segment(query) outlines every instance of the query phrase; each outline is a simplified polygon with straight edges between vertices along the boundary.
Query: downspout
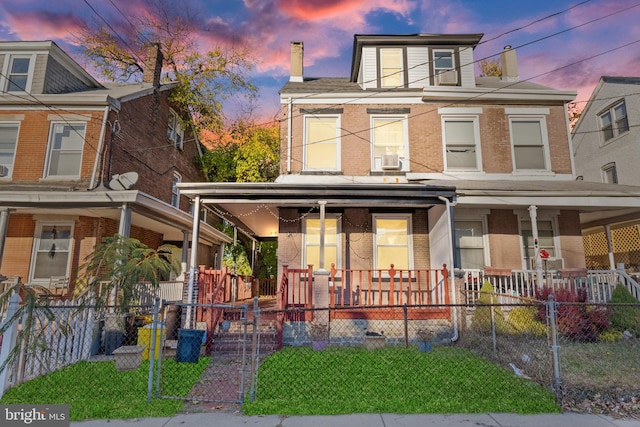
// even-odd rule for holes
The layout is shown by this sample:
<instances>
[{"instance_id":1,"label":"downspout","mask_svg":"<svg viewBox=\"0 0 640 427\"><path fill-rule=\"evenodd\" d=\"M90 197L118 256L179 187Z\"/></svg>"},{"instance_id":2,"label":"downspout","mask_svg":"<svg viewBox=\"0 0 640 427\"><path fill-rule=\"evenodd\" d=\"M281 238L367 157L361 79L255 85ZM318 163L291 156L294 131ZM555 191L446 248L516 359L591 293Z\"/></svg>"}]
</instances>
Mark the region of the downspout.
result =
<instances>
[{"instance_id":1,"label":"downspout","mask_svg":"<svg viewBox=\"0 0 640 427\"><path fill-rule=\"evenodd\" d=\"M292 140L292 128L291 130L292 122L292 100L290 96L288 99L288 103L287 124L288 122L287 131L287 168L286 170L287 174L291 173L291 162Z\"/></svg>"},{"instance_id":2,"label":"downspout","mask_svg":"<svg viewBox=\"0 0 640 427\"><path fill-rule=\"evenodd\" d=\"M453 227L451 204L449 199L443 196L438 196L438 199L444 202L446 206L447 221L447 225L449 237L449 279L454 281L453 269L453 235L452 231ZM454 306L453 313L453 322L454 328L453 335L451 338L451 342L456 342L459 338L458 317L456 303L457 305L455 286L451 286L452 302Z\"/></svg>"},{"instance_id":3,"label":"downspout","mask_svg":"<svg viewBox=\"0 0 640 427\"><path fill-rule=\"evenodd\" d=\"M108 114L111 107L105 107L103 119L100 134L100 138L98 142L98 146L96 150L96 155L95 157L93 171L89 188L94 189L95 187L99 161L103 158L104 153L102 153L105 136L106 125L108 121ZM101 183L102 178L100 178ZM113 128L112 131L113 134Z\"/></svg>"}]
</instances>

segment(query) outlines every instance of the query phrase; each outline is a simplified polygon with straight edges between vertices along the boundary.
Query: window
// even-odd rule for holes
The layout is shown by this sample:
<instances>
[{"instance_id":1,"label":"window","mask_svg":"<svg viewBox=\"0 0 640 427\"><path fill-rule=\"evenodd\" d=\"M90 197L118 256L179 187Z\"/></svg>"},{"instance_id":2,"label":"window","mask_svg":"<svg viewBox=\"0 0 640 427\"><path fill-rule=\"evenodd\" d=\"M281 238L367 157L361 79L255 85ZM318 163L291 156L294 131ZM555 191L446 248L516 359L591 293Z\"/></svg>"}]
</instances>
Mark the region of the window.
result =
<instances>
[{"instance_id":1,"label":"window","mask_svg":"<svg viewBox=\"0 0 640 427\"><path fill-rule=\"evenodd\" d=\"M375 239L374 241L375 269L388 270L393 263L395 269L408 269L412 268L412 263L411 256L412 251L410 227L411 227L410 216L406 215L384 215L382 214L374 216L374 227Z\"/></svg>"},{"instance_id":2,"label":"window","mask_svg":"<svg viewBox=\"0 0 640 427\"><path fill-rule=\"evenodd\" d=\"M556 258L557 252L556 253L553 220L537 220L538 238L538 250L546 250L550 258ZM535 261L536 257L532 229L532 225L530 220L523 220L521 223L521 227L523 247L523 252L525 260L525 268L536 269Z\"/></svg>"},{"instance_id":3,"label":"window","mask_svg":"<svg viewBox=\"0 0 640 427\"><path fill-rule=\"evenodd\" d=\"M0 123L0 177L5 176L11 176L14 162L19 128L19 124L15 123Z\"/></svg>"},{"instance_id":4,"label":"window","mask_svg":"<svg viewBox=\"0 0 640 427\"><path fill-rule=\"evenodd\" d=\"M29 57L10 57L9 64L6 74L7 78L5 89L6 92L19 92L28 90L29 82L31 58Z\"/></svg>"},{"instance_id":5,"label":"window","mask_svg":"<svg viewBox=\"0 0 640 427\"><path fill-rule=\"evenodd\" d=\"M320 219L306 217L304 225L305 229L304 238L304 256L303 267L312 264L315 271L320 268ZM340 267L339 258L339 223L337 217L325 217L324 263L324 269L329 270L333 263L338 269Z\"/></svg>"},{"instance_id":6,"label":"window","mask_svg":"<svg viewBox=\"0 0 640 427\"><path fill-rule=\"evenodd\" d=\"M455 235L454 264L456 268L469 269L483 269L486 264L484 256L484 247L483 224L482 220L466 220L462 221L455 221Z\"/></svg>"},{"instance_id":7,"label":"window","mask_svg":"<svg viewBox=\"0 0 640 427\"><path fill-rule=\"evenodd\" d=\"M373 154L373 164L372 168L375 170L388 169L406 169L405 162L401 162L407 158L406 154L407 132L407 121L406 116L400 116L398 117L372 117L371 126L372 130Z\"/></svg>"},{"instance_id":8,"label":"window","mask_svg":"<svg viewBox=\"0 0 640 427\"><path fill-rule=\"evenodd\" d=\"M181 175L175 172L174 172L172 184L171 205L177 208L181 207L180 206L180 193L179 189L177 185L181 180Z\"/></svg>"},{"instance_id":9,"label":"window","mask_svg":"<svg viewBox=\"0 0 640 427\"><path fill-rule=\"evenodd\" d=\"M308 170L339 170L340 166L339 161L339 135L340 125L338 116L305 116L305 169Z\"/></svg>"},{"instance_id":10,"label":"window","mask_svg":"<svg viewBox=\"0 0 640 427\"><path fill-rule=\"evenodd\" d=\"M183 149L184 131L182 127L182 122L179 116L172 109L170 112L168 122L167 138L175 147L179 149Z\"/></svg>"},{"instance_id":11,"label":"window","mask_svg":"<svg viewBox=\"0 0 640 427\"><path fill-rule=\"evenodd\" d=\"M603 182L606 183L617 184L618 182L617 172L615 163L610 163L602 167Z\"/></svg>"},{"instance_id":12,"label":"window","mask_svg":"<svg viewBox=\"0 0 640 427\"><path fill-rule=\"evenodd\" d=\"M46 176L69 177L80 177L81 162L84 143L85 127L85 123L53 123L51 128L48 158L48 165L46 171Z\"/></svg>"},{"instance_id":13,"label":"window","mask_svg":"<svg viewBox=\"0 0 640 427\"><path fill-rule=\"evenodd\" d=\"M61 276L68 277L68 267L69 265L73 226L71 223L38 223L36 229L31 268L30 281L48 281L53 276Z\"/></svg>"},{"instance_id":14,"label":"window","mask_svg":"<svg viewBox=\"0 0 640 427\"><path fill-rule=\"evenodd\" d=\"M454 68L453 51L449 50L433 50L433 58L434 74L436 75L442 72L450 70Z\"/></svg>"},{"instance_id":15,"label":"window","mask_svg":"<svg viewBox=\"0 0 640 427\"><path fill-rule=\"evenodd\" d=\"M477 119L473 118L445 118L443 123L446 155L446 169L480 170L479 151L477 145L479 138Z\"/></svg>"},{"instance_id":16,"label":"window","mask_svg":"<svg viewBox=\"0 0 640 427\"><path fill-rule=\"evenodd\" d=\"M600 119L600 128L605 142L625 132L629 131L629 127L625 102L622 101L599 115Z\"/></svg>"},{"instance_id":17,"label":"window","mask_svg":"<svg viewBox=\"0 0 640 427\"><path fill-rule=\"evenodd\" d=\"M547 170L548 166L546 147L547 143L546 125L543 118L511 118L510 123L514 157L514 166L515 170Z\"/></svg>"},{"instance_id":18,"label":"window","mask_svg":"<svg viewBox=\"0 0 640 427\"><path fill-rule=\"evenodd\" d=\"M403 56L403 48L384 48L380 50L380 63L381 87L404 87Z\"/></svg>"}]
</instances>

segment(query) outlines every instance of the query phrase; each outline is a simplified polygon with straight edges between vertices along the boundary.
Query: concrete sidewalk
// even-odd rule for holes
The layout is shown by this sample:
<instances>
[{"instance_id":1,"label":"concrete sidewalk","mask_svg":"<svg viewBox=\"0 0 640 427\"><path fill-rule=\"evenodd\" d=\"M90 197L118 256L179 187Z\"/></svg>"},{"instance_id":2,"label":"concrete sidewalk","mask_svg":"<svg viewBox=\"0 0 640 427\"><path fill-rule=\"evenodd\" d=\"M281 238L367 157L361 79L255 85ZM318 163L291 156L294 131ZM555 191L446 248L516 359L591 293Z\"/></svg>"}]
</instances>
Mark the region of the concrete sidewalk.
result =
<instances>
[{"instance_id":1,"label":"concrete sidewalk","mask_svg":"<svg viewBox=\"0 0 640 427\"><path fill-rule=\"evenodd\" d=\"M607 416L571 413L527 415L505 414L454 414L450 415L430 414L410 414L406 415L386 414L355 414L331 416L246 416L234 414L209 412L209 413L180 414L173 417L124 420L97 420L71 423L71 427L200 427L204 426L227 427L247 426L266 427L299 427L303 426L326 427L356 426L369 427L414 427L433 426L456 427L468 426L499 427L565 427L569 426L584 427L640 427L640 419L615 419Z\"/></svg>"}]
</instances>

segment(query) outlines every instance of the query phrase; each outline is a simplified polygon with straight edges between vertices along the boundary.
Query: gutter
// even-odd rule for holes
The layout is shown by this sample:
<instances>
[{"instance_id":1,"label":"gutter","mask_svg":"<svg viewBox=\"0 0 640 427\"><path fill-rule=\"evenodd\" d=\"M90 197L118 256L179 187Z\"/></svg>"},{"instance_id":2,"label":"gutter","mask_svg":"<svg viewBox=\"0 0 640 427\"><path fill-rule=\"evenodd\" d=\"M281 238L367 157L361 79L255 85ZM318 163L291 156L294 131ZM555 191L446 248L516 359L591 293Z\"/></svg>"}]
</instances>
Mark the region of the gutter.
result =
<instances>
[{"instance_id":1,"label":"gutter","mask_svg":"<svg viewBox=\"0 0 640 427\"><path fill-rule=\"evenodd\" d=\"M447 222L448 226L449 242L450 246L449 255L449 266L450 278L454 278L454 275L450 273L453 272L453 246L452 248L453 240L452 230L451 209L451 204L449 199L443 196L438 196L438 199L444 202L446 206ZM451 288L453 308L453 320L454 330L453 335L451 338L451 342L456 342L459 338L458 320L457 307L456 308L457 302L455 288L453 285Z\"/></svg>"}]
</instances>

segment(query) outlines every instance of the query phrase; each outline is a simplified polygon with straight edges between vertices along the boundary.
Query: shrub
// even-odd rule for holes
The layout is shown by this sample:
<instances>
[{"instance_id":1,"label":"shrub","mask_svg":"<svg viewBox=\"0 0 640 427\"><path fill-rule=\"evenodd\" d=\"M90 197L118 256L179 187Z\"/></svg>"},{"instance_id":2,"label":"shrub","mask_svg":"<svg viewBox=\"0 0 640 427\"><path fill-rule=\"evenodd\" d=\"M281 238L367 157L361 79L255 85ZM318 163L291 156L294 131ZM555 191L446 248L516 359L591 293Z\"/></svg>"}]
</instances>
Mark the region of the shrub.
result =
<instances>
[{"instance_id":1,"label":"shrub","mask_svg":"<svg viewBox=\"0 0 640 427\"><path fill-rule=\"evenodd\" d=\"M534 306L527 306L525 307L520 307L515 309L510 312L507 320L510 328L513 334L526 335L531 335L537 337L543 337L546 333L546 328L545 324L536 318L537 310Z\"/></svg>"},{"instance_id":2,"label":"shrub","mask_svg":"<svg viewBox=\"0 0 640 427\"><path fill-rule=\"evenodd\" d=\"M618 284L614 290L611 298L610 303L615 304L635 304L634 306L628 305L617 305L612 306L610 319L613 327L619 331L628 331L636 336L640 335L640 303L622 284Z\"/></svg>"},{"instance_id":3,"label":"shrub","mask_svg":"<svg viewBox=\"0 0 640 427\"><path fill-rule=\"evenodd\" d=\"M615 330L607 330L603 332L602 332L599 337L599 341L603 342L612 343L620 341L623 337L623 333L619 331Z\"/></svg>"},{"instance_id":4,"label":"shrub","mask_svg":"<svg viewBox=\"0 0 640 427\"><path fill-rule=\"evenodd\" d=\"M490 304L497 303L497 299L492 298L494 294L494 289L490 282L485 281L480 290L480 294L476 302L476 307L472 319L472 328L484 332L491 332L491 321L492 323L491 313L493 310L496 331L504 333L508 332L509 328L502 310L499 306L491 306Z\"/></svg>"}]
</instances>

